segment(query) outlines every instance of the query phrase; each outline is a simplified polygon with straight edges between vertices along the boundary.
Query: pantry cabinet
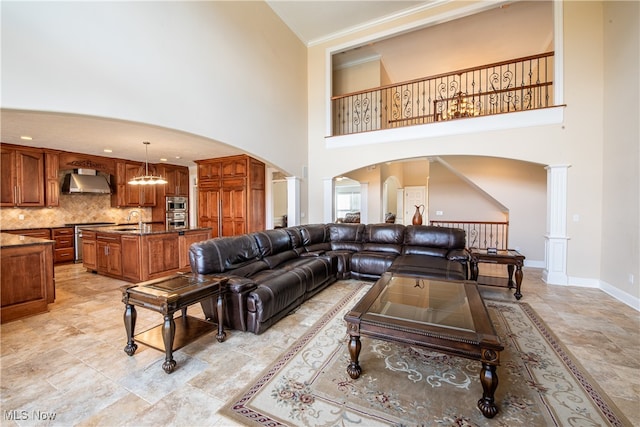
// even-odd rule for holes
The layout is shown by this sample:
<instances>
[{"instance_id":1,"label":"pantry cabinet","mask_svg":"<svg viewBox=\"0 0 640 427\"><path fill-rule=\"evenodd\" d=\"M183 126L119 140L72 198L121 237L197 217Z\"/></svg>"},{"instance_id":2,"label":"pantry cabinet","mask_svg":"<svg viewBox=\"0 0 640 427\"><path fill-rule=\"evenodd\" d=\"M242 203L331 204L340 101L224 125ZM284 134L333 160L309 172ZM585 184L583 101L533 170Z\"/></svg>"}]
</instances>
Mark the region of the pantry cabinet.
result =
<instances>
[{"instance_id":1,"label":"pantry cabinet","mask_svg":"<svg viewBox=\"0 0 640 427\"><path fill-rule=\"evenodd\" d=\"M263 230L265 226L265 164L258 160L245 155L226 157L196 161L198 168L198 225L205 227L212 227L212 237L236 235Z\"/></svg>"}]
</instances>

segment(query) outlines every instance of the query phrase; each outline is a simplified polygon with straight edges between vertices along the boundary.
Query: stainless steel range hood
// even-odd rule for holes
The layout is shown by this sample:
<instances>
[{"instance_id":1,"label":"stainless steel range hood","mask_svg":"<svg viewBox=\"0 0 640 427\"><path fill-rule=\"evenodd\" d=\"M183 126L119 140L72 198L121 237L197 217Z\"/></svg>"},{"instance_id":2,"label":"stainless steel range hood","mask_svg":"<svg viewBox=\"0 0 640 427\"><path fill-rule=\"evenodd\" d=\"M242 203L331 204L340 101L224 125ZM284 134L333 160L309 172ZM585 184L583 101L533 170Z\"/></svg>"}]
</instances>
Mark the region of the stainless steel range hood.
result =
<instances>
[{"instance_id":1,"label":"stainless steel range hood","mask_svg":"<svg viewBox=\"0 0 640 427\"><path fill-rule=\"evenodd\" d=\"M64 179L61 191L66 194L111 194L112 191L110 185L105 176L97 174L95 170L79 169L73 173L67 174Z\"/></svg>"}]
</instances>

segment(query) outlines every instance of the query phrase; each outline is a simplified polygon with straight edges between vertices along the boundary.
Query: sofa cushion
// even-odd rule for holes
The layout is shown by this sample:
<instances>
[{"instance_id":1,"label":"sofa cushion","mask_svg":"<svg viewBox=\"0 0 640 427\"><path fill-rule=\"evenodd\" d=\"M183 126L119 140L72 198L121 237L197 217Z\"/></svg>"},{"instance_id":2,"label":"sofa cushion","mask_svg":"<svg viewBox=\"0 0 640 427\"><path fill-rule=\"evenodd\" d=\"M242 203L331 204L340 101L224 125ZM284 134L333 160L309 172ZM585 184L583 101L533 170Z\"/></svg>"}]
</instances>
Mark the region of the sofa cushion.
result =
<instances>
[{"instance_id":1,"label":"sofa cushion","mask_svg":"<svg viewBox=\"0 0 640 427\"><path fill-rule=\"evenodd\" d=\"M417 225L407 225L405 228L403 254L428 255L445 257L450 249L465 249L465 231L461 229L431 226Z\"/></svg>"},{"instance_id":2,"label":"sofa cushion","mask_svg":"<svg viewBox=\"0 0 640 427\"><path fill-rule=\"evenodd\" d=\"M335 223L329 225L329 231L331 247L331 251L350 251L354 252L362 250L363 239L365 228L365 224L353 224Z\"/></svg>"},{"instance_id":3,"label":"sofa cushion","mask_svg":"<svg viewBox=\"0 0 640 427\"><path fill-rule=\"evenodd\" d=\"M372 224L366 225L364 236L363 251L372 252L388 252L396 254L400 254L402 251L402 246L404 239L404 226L400 224L389 224L383 223L381 224Z\"/></svg>"},{"instance_id":4,"label":"sofa cushion","mask_svg":"<svg viewBox=\"0 0 640 427\"><path fill-rule=\"evenodd\" d=\"M292 241L288 232L284 229L275 229L271 230L267 230L256 232L250 234L256 241L261 256L265 257L281 253L293 249Z\"/></svg>"},{"instance_id":5,"label":"sofa cushion","mask_svg":"<svg viewBox=\"0 0 640 427\"><path fill-rule=\"evenodd\" d=\"M320 253L331 249L329 230L325 224L314 224L312 225L305 225L300 228L300 232L302 240L302 245L307 253Z\"/></svg>"},{"instance_id":6,"label":"sofa cushion","mask_svg":"<svg viewBox=\"0 0 640 427\"><path fill-rule=\"evenodd\" d=\"M303 298L306 291L306 278L294 271L289 271L269 276L268 280L264 281L259 276L256 280L260 283L257 288L250 292L247 299L247 309L251 312L257 313L257 320L259 321L268 319L279 314L284 315L283 310L289 307L293 304L299 304Z\"/></svg>"},{"instance_id":7,"label":"sofa cushion","mask_svg":"<svg viewBox=\"0 0 640 427\"><path fill-rule=\"evenodd\" d=\"M382 274L388 270L398 255L393 252L376 252L363 250L352 255L351 260L351 274L354 279L378 279Z\"/></svg>"},{"instance_id":8,"label":"sofa cushion","mask_svg":"<svg viewBox=\"0 0 640 427\"><path fill-rule=\"evenodd\" d=\"M219 273L243 267L259 260L260 254L255 239L248 235L242 235L238 236L220 237L192 244L189 249L189 258L192 271L199 274L204 274Z\"/></svg>"}]
</instances>

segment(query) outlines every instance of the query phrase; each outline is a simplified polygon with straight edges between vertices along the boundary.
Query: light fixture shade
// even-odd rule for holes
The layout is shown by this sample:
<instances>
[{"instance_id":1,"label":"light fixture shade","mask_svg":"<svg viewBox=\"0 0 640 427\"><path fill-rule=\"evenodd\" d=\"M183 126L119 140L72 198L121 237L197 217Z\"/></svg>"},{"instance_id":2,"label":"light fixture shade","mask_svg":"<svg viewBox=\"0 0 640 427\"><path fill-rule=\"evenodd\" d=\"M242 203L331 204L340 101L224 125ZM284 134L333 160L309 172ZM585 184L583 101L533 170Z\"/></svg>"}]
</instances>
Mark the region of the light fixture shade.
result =
<instances>
[{"instance_id":1,"label":"light fixture shade","mask_svg":"<svg viewBox=\"0 0 640 427\"><path fill-rule=\"evenodd\" d=\"M148 146L151 143L146 141L142 143L145 145L146 154L145 152L145 164L144 175L137 176L128 181L128 184L133 185L160 185L167 184L167 181L163 177L150 174L148 168Z\"/></svg>"}]
</instances>

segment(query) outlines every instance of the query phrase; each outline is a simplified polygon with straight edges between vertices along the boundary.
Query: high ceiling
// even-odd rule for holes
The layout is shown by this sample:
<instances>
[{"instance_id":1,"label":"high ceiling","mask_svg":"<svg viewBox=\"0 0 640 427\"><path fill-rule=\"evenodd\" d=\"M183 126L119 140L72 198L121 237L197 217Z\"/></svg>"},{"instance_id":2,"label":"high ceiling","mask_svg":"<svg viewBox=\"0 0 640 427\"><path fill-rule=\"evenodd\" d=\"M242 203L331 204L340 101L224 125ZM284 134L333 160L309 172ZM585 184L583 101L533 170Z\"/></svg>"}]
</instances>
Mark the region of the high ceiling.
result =
<instances>
[{"instance_id":1,"label":"high ceiling","mask_svg":"<svg viewBox=\"0 0 640 427\"><path fill-rule=\"evenodd\" d=\"M145 153L142 141L150 141L149 152L149 162L157 162L164 157L168 163L192 166L194 159L232 155L241 153L238 149L203 137L171 129L124 121L49 112L28 112L3 109L1 113L0 137L2 142L22 145L26 145L144 161ZM430 2L389 0L385 1L318 1L302 0L290 1L268 0L268 4L306 45L328 40L337 36L429 6ZM346 54L342 60L349 61L363 55L382 54L390 57L400 50L392 41L386 40ZM408 68L402 63L389 61L386 65L391 76L403 80L401 70ZM403 39L403 43L420 44L420 39L415 37L411 39ZM32 136L32 140L21 140L22 135ZM104 148L112 149L111 153L105 155ZM466 29L473 31L476 24ZM132 145L131 141L141 141Z\"/></svg>"}]
</instances>

